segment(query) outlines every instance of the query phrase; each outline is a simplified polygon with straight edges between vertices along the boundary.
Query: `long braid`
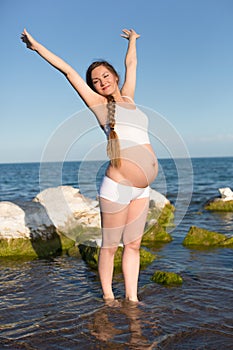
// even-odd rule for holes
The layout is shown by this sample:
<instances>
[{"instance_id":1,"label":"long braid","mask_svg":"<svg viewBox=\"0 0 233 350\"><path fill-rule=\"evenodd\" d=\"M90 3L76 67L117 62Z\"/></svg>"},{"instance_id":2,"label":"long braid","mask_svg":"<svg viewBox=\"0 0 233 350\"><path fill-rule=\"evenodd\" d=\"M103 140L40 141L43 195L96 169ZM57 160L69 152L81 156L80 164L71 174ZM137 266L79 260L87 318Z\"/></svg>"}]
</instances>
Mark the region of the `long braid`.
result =
<instances>
[{"instance_id":1,"label":"long braid","mask_svg":"<svg viewBox=\"0 0 233 350\"><path fill-rule=\"evenodd\" d=\"M120 167L121 163L120 156L120 145L119 141L118 136L114 129L115 127L115 112L116 104L115 100L113 96L109 95L108 97L107 95L108 104L107 102L108 116L108 122L110 129L109 136L108 134L107 154L111 161L111 165L116 168Z\"/></svg>"}]
</instances>

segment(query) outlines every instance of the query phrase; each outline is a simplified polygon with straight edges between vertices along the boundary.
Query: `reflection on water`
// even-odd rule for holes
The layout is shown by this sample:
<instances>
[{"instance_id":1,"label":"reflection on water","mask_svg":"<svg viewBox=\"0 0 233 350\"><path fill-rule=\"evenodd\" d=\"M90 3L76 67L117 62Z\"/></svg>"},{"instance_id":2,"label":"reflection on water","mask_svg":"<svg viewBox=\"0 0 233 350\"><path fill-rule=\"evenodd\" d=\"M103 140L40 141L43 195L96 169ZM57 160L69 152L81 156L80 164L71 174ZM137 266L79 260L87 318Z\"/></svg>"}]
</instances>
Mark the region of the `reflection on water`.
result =
<instances>
[{"instance_id":1,"label":"reflection on water","mask_svg":"<svg viewBox=\"0 0 233 350\"><path fill-rule=\"evenodd\" d=\"M145 320L142 325L143 315L143 311L138 304L121 301L118 306L112 307L107 305L99 310L93 314L93 319L89 326L90 332L96 339L101 341L108 342L108 347L112 346L114 349L114 340L119 339L121 344L125 347L136 349L151 349L157 344L154 340L152 344L147 337L143 335L143 329L145 326ZM156 324L150 324L150 322L146 322L148 327L150 327L150 331L154 333L156 339Z\"/></svg>"}]
</instances>

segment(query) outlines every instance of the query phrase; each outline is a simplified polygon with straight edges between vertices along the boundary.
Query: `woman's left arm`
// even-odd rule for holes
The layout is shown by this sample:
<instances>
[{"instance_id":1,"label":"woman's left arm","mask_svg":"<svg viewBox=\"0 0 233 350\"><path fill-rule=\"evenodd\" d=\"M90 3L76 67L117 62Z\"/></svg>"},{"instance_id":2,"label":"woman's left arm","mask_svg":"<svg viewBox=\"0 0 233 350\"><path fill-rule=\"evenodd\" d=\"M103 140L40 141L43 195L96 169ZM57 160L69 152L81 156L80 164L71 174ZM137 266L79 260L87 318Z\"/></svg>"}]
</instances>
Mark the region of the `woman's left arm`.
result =
<instances>
[{"instance_id":1,"label":"woman's left arm","mask_svg":"<svg viewBox=\"0 0 233 350\"><path fill-rule=\"evenodd\" d=\"M141 36L132 29L130 30L124 29L122 34L121 36L127 39L128 39L128 46L125 58L125 78L124 83L121 90L122 95L130 97L132 99L134 99L134 95L136 84L136 77L137 59L136 44L136 40Z\"/></svg>"}]
</instances>

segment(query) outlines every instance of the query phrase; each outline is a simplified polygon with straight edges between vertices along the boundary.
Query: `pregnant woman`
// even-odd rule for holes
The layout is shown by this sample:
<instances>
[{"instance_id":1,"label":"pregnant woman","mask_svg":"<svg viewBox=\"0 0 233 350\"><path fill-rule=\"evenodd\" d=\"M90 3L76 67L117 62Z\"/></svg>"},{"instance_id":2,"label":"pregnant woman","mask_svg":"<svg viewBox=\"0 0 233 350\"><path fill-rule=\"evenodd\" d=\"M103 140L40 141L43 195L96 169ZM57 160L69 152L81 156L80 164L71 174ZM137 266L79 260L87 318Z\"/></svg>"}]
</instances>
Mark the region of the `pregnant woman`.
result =
<instances>
[{"instance_id":1,"label":"pregnant woman","mask_svg":"<svg viewBox=\"0 0 233 350\"><path fill-rule=\"evenodd\" d=\"M115 253L122 240L124 247L122 259L122 268L125 284L125 298L130 301L137 302L138 298L137 294L140 259L139 251L148 211L149 203L149 185L156 177L158 170L157 160L150 143L148 135L148 117L134 104L134 95L136 84L136 68L137 64L136 41L141 36L133 30L124 29L121 36L129 41L125 59L125 78L121 89L119 85L119 77L113 66L105 61L93 62L86 71L86 83L82 78L73 68L62 59L50 51L37 41L24 29L21 38L28 48L36 52L50 64L63 73L84 102L94 114L107 138L107 153L110 161L100 188L99 198L101 214L102 236L102 243L100 251L98 267L104 300L108 302L114 301L114 294L112 288L112 283Z\"/></svg>"}]
</instances>

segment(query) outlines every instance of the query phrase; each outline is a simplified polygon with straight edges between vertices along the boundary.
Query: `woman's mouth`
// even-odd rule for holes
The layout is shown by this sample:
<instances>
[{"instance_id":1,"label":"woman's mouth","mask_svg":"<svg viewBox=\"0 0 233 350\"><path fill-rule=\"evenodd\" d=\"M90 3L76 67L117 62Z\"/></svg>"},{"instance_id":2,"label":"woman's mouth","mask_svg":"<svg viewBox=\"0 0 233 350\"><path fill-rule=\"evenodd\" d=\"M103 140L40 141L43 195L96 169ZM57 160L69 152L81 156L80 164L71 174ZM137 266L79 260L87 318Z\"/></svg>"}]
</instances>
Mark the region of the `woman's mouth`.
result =
<instances>
[{"instance_id":1,"label":"woman's mouth","mask_svg":"<svg viewBox=\"0 0 233 350\"><path fill-rule=\"evenodd\" d=\"M102 90L104 91L110 87L110 85L107 85L103 87Z\"/></svg>"}]
</instances>

